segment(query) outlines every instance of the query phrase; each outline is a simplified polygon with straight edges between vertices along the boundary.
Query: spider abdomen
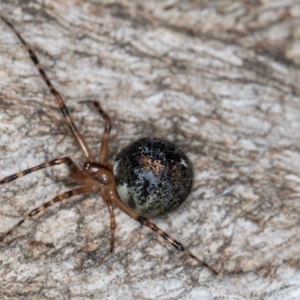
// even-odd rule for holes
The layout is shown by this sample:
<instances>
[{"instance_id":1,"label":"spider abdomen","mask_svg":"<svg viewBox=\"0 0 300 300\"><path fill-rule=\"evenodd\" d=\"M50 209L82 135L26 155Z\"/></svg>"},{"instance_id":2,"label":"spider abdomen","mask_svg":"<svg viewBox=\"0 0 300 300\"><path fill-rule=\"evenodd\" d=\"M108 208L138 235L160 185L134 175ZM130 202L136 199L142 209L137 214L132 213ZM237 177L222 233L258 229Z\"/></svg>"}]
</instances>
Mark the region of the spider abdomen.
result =
<instances>
[{"instance_id":1,"label":"spider abdomen","mask_svg":"<svg viewBox=\"0 0 300 300\"><path fill-rule=\"evenodd\" d=\"M143 138L132 143L126 147L117 155L113 169L116 182L116 188L121 200L132 210L145 217L152 217L166 213L176 208L184 202L192 187L193 177L192 165L186 155L173 144L164 140L156 138Z\"/></svg>"}]
</instances>

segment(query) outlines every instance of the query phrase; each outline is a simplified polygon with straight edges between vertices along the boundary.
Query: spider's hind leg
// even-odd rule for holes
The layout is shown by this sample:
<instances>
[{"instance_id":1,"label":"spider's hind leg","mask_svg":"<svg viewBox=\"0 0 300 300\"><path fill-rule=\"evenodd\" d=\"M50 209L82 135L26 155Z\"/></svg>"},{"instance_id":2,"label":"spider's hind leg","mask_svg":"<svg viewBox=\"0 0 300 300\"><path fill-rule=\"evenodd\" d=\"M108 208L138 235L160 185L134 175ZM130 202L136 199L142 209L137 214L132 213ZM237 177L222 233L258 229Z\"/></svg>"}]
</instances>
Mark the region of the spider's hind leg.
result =
<instances>
[{"instance_id":1,"label":"spider's hind leg","mask_svg":"<svg viewBox=\"0 0 300 300\"><path fill-rule=\"evenodd\" d=\"M206 263L202 260L201 260L186 249L185 249L183 245L174 239L172 238L165 232L159 228L153 223L151 222L147 219L141 216L137 216L135 219L143 225L148 227L158 234L179 251L183 252L188 256L195 260L201 265L207 268L212 272L217 275L218 273Z\"/></svg>"},{"instance_id":2,"label":"spider's hind leg","mask_svg":"<svg viewBox=\"0 0 300 300\"><path fill-rule=\"evenodd\" d=\"M109 199L119 208L125 213L129 216L137 221L143 225L149 228L159 235L170 244L179 251L183 252L189 257L197 261L200 265L205 267L209 269L212 273L217 274L219 273L216 271L205 262L198 258L189 251L190 250L185 249L183 245L176 240L169 236L169 235L146 218L129 209L120 199L118 195L117 195L115 191L114 193L110 193L107 197L104 195L103 199L107 202Z\"/></svg>"}]
</instances>

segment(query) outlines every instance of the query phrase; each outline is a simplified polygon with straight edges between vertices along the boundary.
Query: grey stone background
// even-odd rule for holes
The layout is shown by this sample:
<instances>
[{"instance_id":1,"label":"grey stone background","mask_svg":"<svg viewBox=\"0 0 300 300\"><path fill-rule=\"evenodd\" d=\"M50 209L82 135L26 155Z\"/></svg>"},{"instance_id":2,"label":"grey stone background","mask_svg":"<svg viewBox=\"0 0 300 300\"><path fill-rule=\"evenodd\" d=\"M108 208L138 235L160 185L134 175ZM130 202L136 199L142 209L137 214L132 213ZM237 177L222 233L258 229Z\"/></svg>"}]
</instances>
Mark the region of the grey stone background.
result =
<instances>
[{"instance_id":1,"label":"grey stone background","mask_svg":"<svg viewBox=\"0 0 300 300\"><path fill-rule=\"evenodd\" d=\"M117 228L114 254L109 255L109 217L106 205L97 194L71 199L50 208L41 215L26 222L0 246L0 299L283 299L300 299L299 227L300 205L299 201L300 163L299 145L300 115L299 87L300 71L300 1L46 1L31 1L0 1L0 12L10 20L36 52L56 88L61 92L77 124L94 153L98 152L104 123L94 110L79 101L88 99L98 100L113 120L114 127L111 138L109 156L111 162L119 150L139 137L154 136L170 140L182 148L193 162L195 175L193 191L185 203L175 212L152 220L220 273L217 277L180 254L147 229L116 209ZM0 21L0 178L57 157L70 156L80 166L84 160L55 106L55 102L16 36L4 23ZM59 166L35 173L0 187L0 234L4 233L33 208L75 186L66 167Z\"/></svg>"}]
</instances>

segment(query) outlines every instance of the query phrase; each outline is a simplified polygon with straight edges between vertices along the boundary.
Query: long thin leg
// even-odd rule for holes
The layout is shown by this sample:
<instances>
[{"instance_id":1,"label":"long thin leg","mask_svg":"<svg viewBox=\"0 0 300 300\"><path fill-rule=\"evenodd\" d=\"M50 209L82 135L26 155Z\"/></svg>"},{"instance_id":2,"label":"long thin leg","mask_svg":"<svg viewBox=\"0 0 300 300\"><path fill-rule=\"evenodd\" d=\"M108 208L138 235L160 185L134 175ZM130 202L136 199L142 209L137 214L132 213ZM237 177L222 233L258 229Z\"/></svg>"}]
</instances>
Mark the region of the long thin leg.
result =
<instances>
[{"instance_id":1,"label":"long thin leg","mask_svg":"<svg viewBox=\"0 0 300 300\"><path fill-rule=\"evenodd\" d=\"M0 242L1 242L9 235L14 231L22 224L27 220L32 217L43 211L48 207L56 203L56 202L60 202L66 199L76 195L79 195L92 192L95 189L91 186L86 186L88 187L83 187L71 190L60 195L34 209L15 225L5 234L1 237L0 238Z\"/></svg>"},{"instance_id":2,"label":"long thin leg","mask_svg":"<svg viewBox=\"0 0 300 300\"><path fill-rule=\"evenodd\" d=\"M211 270L214 274L218 274L216 271L209 266L203 261L198 258L189 251L183 247L183 245L174 239L172 238L165 232L159 228L153 223L151 222L147 219L141 216L139 216L135 219L143 225L148 227L158 234L167 241L174 247L178 250L184 252L189 256L194 259L200 264Z\"/></svg>"},{"instance_id":3,"label":"long thin leg","mask_svg":"<svg viewBox=\"0 0 300 300\"><path fill-rule=\"evenodd\" d=\"M121 201L116 193L110 193L108 194L103 194L102 196L106 202L108 198L109 199L118 207L124 212L131 217L139 222L144 226L148 227L158 234L175 248L179 251L184 252L193 259L195 259L200 265L204 266L214 273L214 274L218 274L219 273L206 264L206 263L195 256L189 251L185 249L183 245L174 239L172 238L165 232L159 228L153 223L144 217L143 217L132 211L122 202Z\"/></svg>"},{"instance_id":4,"label":"long thin leg","mask_svg":"<svg viewBox=\"0 0 300 300\"><path fill-rule=\"evenodd\" d=\"M114 207L111 201L110 200L106 202L108 203L107 204L109 209L110 217L111 232L110 241L110 253L114 252L113 251L114 245L114 238L116 226L115 216L114 211Z\"/></svg>"},{"instance_id":5,"label":"long thin leg","mask_svg":"<svg viewBox=\"0 0 300 300\"><path fill-rule=\"evenodd\" d=\"M48 87L50 91L55 97L59 108L71 132L79 147L85 156L90 162L94 160L92 155L84 139L80 133L75 125L63 100L63 99L57 90L55 90L39 61L35 53L34 52L25 41L11 23L1 16L0 17L13 31L17 36L29 53L30 57L35 65L40 74Z\"/></svg>"},{"instance_id":6,"label":"long thin leg","mask_svg":"<svg viewBox=\"0 0 300 300\"><path fill-rule=\"evenodd\" d=\"M106 162L108 146L109 139L112 126L112 123L109 117L102 109L99 103L97 102L93 102L94 106L98 109L98 111L106 123L105 124L104 131L102 137L100 150L99 159L100 163L102 162Z\"/></svg>"},{"instance_id":7,"label":"long thin leg","mask_svg":"<svg viewBox=\"0 0 300 300\"><path fill-rule=\"evenodd\" d=\"M101 116L105 121L105 125L101 143L99 158L100 163L102 162L106 162L108 146L112 124L111 120L108 115L104 112L99 103L95 101L80 101L83 103L92 103L97 109Z\"/></svg>"},{"instance_id":8,"label":"long thin leg","mask_svg":"<svg viewBox=\"0 0 300 300\"><path fill-rule=\"evenodd\" d=\"M63 164L67 165L74 176L75 179L78 184L82 184L84 179L87 177L83 174L83 173L68 156L63 158L60 158L49 161L39 165L11 175L6 177L0 181L0 184L4 184L17 179L24 176L36 171L47 168L51 166Z\"/></svg>"}]
</instances>

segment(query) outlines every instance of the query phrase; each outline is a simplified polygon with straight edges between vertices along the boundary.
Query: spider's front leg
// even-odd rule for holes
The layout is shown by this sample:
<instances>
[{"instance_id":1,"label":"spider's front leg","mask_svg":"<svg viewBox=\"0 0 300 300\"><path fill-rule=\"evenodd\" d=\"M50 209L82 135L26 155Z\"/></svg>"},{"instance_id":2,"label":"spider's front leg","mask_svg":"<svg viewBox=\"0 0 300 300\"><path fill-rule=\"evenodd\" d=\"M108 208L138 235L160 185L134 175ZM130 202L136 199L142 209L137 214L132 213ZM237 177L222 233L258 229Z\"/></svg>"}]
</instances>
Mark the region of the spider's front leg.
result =
<instances>
[{"instance_id":1,"label":"spider's front leg","mask_svg":"<svg viewBox=\"0 0 300 300\"><path fill-rule=\"evenodd\" d=\"M68 168L69 168L77 183L78 184L83 184L83 183L86 178L84 174L76 165L72 160L72 159L68 157L64 157L62 158L58 158L41 164L36 166L17 173L10 175L6 177L0 181L0 184L4 184L22 177L36 171L44 169L53 166L62 164L66 164Z\"/></svg>"},{"instance_id":2,"label":"spider's front leg","mask_svg":"<svg viewBox=\"0 0 300 300\"><path fill-rule=\"evenodd\" d=\"M50 80L42 66L36 54L25 41L20 34L8 20L2 16L0 16L0 19L8 25L13 31L24 46L28 52L31 59L47 86L49 90L55 98L60 111L61 111L63 117L70 130L70 131L74 138L77 144L88 161L92 161L94 160L90 150L87 145L83 137L75 125L67 107L62 97L58 91L54 88Z\"/></svg>"},{"instance_id":3,"label":"spider's front leg","mask_svg":"<svg viewBox=\"0 0 300 300\"><path fill-rule=\"evenodd\" d=\"M99 103L100 102L87 100L85 101L81 101L81 103L89 103L93 104L100 114L103 119L104 119L105 123L104 131L102 137L100 150L99 157L99 162L102 163L106 162L107 158L108 146L112 124L110 117L104 112Z\"/></svg>"}]
</instances>

